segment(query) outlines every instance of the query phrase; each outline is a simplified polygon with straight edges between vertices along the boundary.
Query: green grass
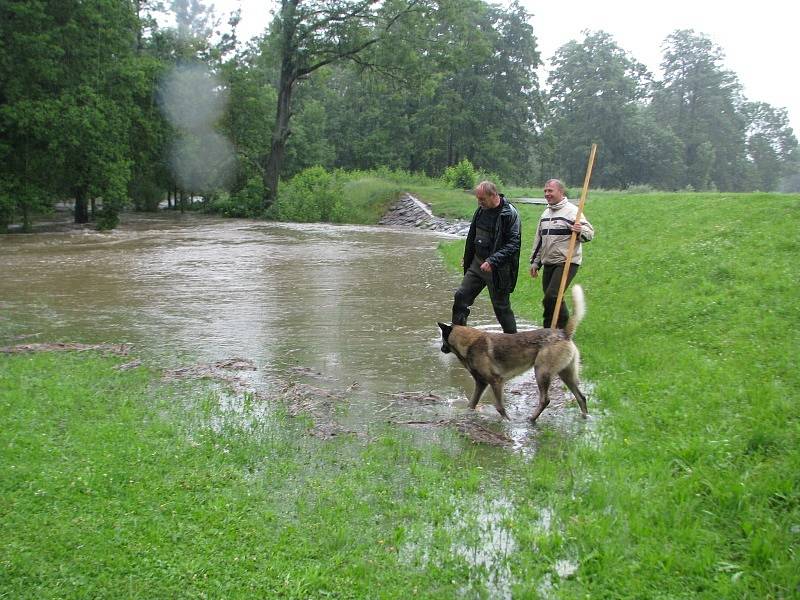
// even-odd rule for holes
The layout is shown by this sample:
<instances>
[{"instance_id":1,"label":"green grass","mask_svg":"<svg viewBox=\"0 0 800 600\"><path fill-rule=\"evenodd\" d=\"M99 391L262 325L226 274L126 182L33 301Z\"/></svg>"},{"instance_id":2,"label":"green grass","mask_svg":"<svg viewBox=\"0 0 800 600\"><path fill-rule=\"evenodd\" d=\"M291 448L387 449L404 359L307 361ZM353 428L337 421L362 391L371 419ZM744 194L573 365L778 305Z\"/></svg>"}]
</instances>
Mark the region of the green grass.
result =
<instances>
[{"instance_id":1,"label":"green grass","mask_svg":"<svg viewBox=\"0 0 800 600\"><path fill-rule=\"evenodd\" d=\"M798 360L800 308L795 273L800 246L800 197L769 194L623 194L591 193L585 212L598 233L584 249L584 265L576 278L586 290L588 313L577 334L584 362L584 380L593 384L589 400L592 423L570 434L539 421L536 454L528 459L505 451L470 447L448 432L440 444L416 440L408 431L376 428L368 441L349 437L322 443L303 434L307 423L287 417L278 403L253 428L222 412L213 390L155 385L155 374L144 369L117 373L114 359L87 354L0 357L0 597L150 597L406 598L495 597L501 594L489 584L510 572L509 588L515 598L790 598L800 596L800 441ZM468 218L476 203L468 194L422 187L416 191L440 213ZM483 565L473 559L488 547L485 512L499 503L512 506L497 519L513 543ZM512 305L525 318L540 319L541 290L523 268ZM525 266L541 206L519 205L524 225L522 261ZM455 270L464 242L443 245L444 258ZM571 574L558 576L558 565L567 563Z\"/></svg>"},{"instance_id":2,"label":"green grass","mask_svg":"<svg viewBox=\"0 0 800 600\"><path fill-rule=\"evenodd\" d=\"M376 177L364 177L346 182L343 186L343 193L338 202L336 219L341 223L372 224L378 222L389 207L402 191L402 187L398 184Z\"/></svg>"},{"instance_id":3,"label":"green grass","mask_svg":"<svg viewBox=\"0 0 800 600\"><path fill-rule=\"evenodd\" d=\"M655 194L629 195L606 192L590 196L585 212L596 229L596 239L584 247L584 265L576 280L585 288L589 313L577 335L584 361L584 377L596 384L589 411L603 412L602 443L598 448L568 442L556 472L543 474L536 460L537 484L561 490L553 499L565 526L565 537L582 563L577 575L562 588L563 596L620 597L800 597L800 422L797 415L800 304L796 272L800 246L800 197L775 194ZM543 207L519 206L524 225L521 277L512 302L518 313L541 321L541 289L532 283L526 268L535 227ZM442 248L448 262L456 265L464 244L458 241ZM570 485L558 482L569 468ZM768 225L760 215L770 214Z\"/></svg>"},{"instance_id":4,"label":"green grass","mask_svg":"<svg viewBox=\"0 0 800 600\"><path fill-rule=\"evenodd\" d=\"M477 205L474 195L468 191L445 188L433 185L416 185L407 186L407 190L418 198L434 207L436 214L447 218L470 219Z\"/></svg>"},{"instance_id":5,"label":"green grass","mask_svg":"<svg viewBox=\"0 0 800 600\"><path fill-rule=\"evenodd\" d=\"M482 461L493 456L469 448L458 454L430 444L416 444L407 431L378 433L368 443L348 438L324 443L304 435L305 421L286 417L279 405L266 420L235 417L221 412L216 394L201 388L153 386L156 374L145 370L118 372L112 368L120 360L85 354L44 354L0 358L0 418L0 459L0 598L215 597L345 598L452 597L471 585L463 557L453 555L454 536L445 525L459 502L465 515L481 500Z\"/></svg>"}]
</instances>

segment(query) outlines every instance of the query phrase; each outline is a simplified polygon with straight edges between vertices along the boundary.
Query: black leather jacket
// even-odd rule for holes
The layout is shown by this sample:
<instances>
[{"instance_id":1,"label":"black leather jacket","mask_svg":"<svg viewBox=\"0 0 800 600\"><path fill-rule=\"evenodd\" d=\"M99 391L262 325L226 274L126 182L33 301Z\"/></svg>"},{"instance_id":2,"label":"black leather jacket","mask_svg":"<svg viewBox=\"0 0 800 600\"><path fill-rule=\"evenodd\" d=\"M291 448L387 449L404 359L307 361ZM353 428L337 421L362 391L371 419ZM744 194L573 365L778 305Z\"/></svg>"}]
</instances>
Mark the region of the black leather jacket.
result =
<instances>
[{"instance_id":1,"label":"black leather jacket","mask_svg":"<svg viewBox=\"0 0 800 600\"><path fill-rule=\"evenodd\" d=\"M521 240L521 222L517 209L503 197L501 211L496 221L493 243L490 254L487 260L492 266L492 276L495 289L502 293L510 293L514 291L518 275ZM474 243L476 232L476 220L481 210L480 206L474 213L467 238L463 260L464 274L468 270L474 256L475 250Z\"/></svg>"}]
</instances>

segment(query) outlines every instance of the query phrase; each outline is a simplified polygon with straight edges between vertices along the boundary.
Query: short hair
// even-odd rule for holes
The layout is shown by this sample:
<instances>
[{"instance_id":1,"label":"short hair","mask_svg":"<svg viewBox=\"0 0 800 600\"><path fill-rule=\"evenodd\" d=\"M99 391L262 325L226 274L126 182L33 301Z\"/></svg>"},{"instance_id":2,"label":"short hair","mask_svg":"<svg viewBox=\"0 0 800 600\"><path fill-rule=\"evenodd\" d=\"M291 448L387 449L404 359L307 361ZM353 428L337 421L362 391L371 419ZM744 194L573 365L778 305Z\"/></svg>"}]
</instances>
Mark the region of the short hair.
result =
<instances>
[{"instance_id":1,"label":"short hair","mask_svg":"<svg viewBox=\"0 0 800 600\"><path fill-rule=\"evenodd\" d=\"M563 183L558 179L552 178L554 179L550 179L545 182L545 187L548 184L552 183L556 185L560 190L563 194L565 191L565 187Z\"/></svg>"},{"instance_id":2,"label":"short hair","mask_svg":"<svg viewBox=\"0 0 800 600\"><path fill-rule=\"evenodd\" d=\"M498 195L498 191L496 185L490 181L484 180L479 183L476 187L474 191L477 194L481 193L489 195L494 196Z\"/></svg>"}]
</instances>

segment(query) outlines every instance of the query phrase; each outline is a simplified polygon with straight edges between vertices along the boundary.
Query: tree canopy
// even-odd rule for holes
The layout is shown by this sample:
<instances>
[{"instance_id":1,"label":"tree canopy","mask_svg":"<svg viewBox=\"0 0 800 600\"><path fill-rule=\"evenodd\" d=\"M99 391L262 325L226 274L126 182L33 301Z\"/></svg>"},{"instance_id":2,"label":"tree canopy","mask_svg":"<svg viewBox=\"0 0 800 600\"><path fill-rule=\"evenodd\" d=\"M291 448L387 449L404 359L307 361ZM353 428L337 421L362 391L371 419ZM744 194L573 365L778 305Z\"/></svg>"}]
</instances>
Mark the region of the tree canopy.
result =
<instances>
[{"instance_id":1,"label":"tree canopy","mask_svg":"<svg viewBox=\"0 0 800 600\"><path fill-rule=\"evenodd\" d=\"M73 202L76 220L112 228L123 205L152 210L164 201L181 208L189 198L226 193L254 214L275 201L279 181L311 166L350 169L391 168L437 176L466 158L487 175L508 182L537 185L553 175L572 183L580 181L590 143L600 147L593 183L606 189L645 185L661 189L790 190L800 181L800 157L786 110L745 96L736 74L724 67L724 51L705 36L690 30L673 31L663 42L663 76L657 78L604 31L587 31L556 50L547 82L539 81L542 63L533 18L515 1L503 7L480 0L282 0L263 36L245 43L237 39L238 14L224 24L203 0L24 0L0 0L0 227L61 202ZM164 105L165 92L184 87L184 103L176 113ZM215 107L203 122L186 123L203 105Z\"/></svg>"}]
</instances>

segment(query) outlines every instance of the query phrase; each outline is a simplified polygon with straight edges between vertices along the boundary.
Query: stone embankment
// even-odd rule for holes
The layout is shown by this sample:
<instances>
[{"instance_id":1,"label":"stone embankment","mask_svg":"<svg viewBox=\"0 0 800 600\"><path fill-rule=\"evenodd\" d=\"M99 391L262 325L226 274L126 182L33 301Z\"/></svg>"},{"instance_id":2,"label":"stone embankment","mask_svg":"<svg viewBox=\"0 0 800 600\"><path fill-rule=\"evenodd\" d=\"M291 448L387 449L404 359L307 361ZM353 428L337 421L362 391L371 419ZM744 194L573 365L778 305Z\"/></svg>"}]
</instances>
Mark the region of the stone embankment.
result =
<instances>
[{"instance_id":1,"label":"stone embankment","mask_svg":"<svg viewBox=\"0 0 800 600\"><path fill-rule=\"evenodd\" d=\"M462 236L466 236L469 229L469 221L459 220L453 221L433 215L427 205L409 193L403 193L397 201L390 208L379 223L385 225L420 228L445 233Z\"/></svg>"}]
</instances>

